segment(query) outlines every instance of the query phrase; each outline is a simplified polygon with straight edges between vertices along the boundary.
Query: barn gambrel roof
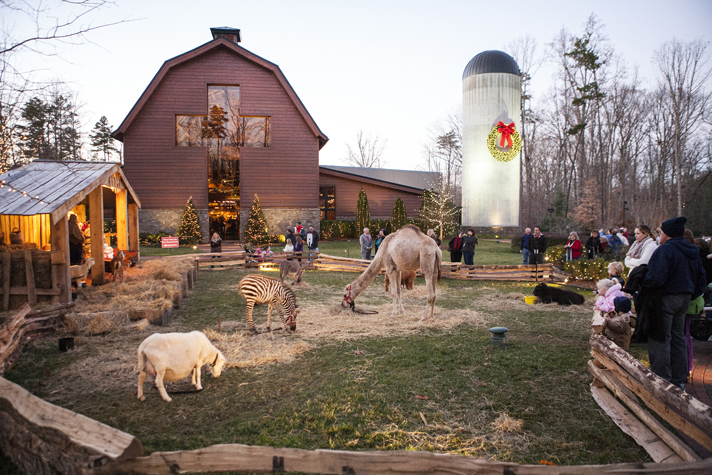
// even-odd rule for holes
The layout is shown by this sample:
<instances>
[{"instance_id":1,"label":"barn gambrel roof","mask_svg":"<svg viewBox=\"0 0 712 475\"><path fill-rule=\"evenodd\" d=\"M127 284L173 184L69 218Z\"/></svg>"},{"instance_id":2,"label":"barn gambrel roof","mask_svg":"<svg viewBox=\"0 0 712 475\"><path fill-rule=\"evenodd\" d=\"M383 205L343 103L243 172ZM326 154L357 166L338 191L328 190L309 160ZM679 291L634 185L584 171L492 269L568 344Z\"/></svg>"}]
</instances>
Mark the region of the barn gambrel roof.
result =
<instances>
[{"instance_id":1,"label":"barn gambrel roof","mask_svg":"<svg viewBox=\"0 0 712 475\"><path fill-rule=\"evenodd\" d=\"M122 142L124 134L163 79L171 69L179 65L208 52L216 48L224 47L245 58L273 72L279 82L293 102L307 124L319 141L319 150L323 147L329 139L320 129L282 72L279 66L223 38L216 38L192 50L170 59L165 62L151 81L120 126L112 133L112 137Z\"/></svg>"}]
</instances>

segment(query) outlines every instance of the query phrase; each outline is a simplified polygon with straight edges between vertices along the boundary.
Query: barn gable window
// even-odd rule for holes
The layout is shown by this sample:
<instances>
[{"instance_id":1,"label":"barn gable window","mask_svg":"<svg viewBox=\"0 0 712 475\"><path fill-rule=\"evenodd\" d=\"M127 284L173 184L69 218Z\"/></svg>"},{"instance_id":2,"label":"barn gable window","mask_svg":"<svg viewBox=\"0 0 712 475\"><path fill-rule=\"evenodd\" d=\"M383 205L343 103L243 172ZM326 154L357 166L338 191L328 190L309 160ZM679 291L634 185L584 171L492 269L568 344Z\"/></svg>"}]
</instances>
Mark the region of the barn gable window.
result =
<instances>
[{"instance_id":1,"label":"barn gable window","mask_svg":"<svg viewBox=\"0 0 712 475\"><path fill-rule=\"evenodd\" d=\"M320 187L320 220L335 220L335 187Z\"/></svg>"},{"instance_id":2,"label":"barn gable window","mask_svg":"<svg viewBox=\"0 0 712 475\"><path fill-rule=\"evenodd\" d=\"M207 115L176 115L176 146L192 146L209 147L212 154L221 155L225 152L229 155L235 155L235 151L228 151L232 147L269 147L271 143L271 118L265 116L241 115L240 104L240 86L210 85L207 92L208 106Z\"/></svg>"}]
</instances>

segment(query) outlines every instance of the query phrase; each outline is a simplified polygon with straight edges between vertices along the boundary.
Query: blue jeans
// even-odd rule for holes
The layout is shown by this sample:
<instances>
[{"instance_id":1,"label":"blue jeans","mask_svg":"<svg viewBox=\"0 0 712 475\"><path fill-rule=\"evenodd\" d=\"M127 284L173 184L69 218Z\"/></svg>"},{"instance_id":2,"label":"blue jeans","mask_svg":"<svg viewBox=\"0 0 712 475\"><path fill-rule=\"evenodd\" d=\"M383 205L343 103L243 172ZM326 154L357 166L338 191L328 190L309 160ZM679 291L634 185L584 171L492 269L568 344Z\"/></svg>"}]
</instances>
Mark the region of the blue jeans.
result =
<instances>
[{"instance_id":1,"label":"blue jeans","mask_svg":"<svg viewBox=\"0 0 712 475\"><path fill-rule=\"evenodd\" d=\"M464 259L464 264L467 265L474 265L474 251L464 251L462 252Z\"/></svg>"},{"instance_id":2,"label":"blue jeans","mask_svg":"<svg viewBox=\"0 0 712 475\"><path fill-rule=\"evenodd\" d=\"M687 348L685 338L685 315L689 306L690 294L674 294L661 296L661 304L659 309L664 341L658 341L651 337L648 338L648 347L651 370L660 377L678 386L684 384L689 374L687 358Z\"/></svg>"},{"instance_id":3,"label":"blue jeans","mask_svg":"<svg viewBox=\"0 0 712 475\"><path fill-rule=\"evenodd\" d=\"M523 265L527 265L529 264L529 260L530 252L528 249L523 249L522 251L523 261Z\"/></svg>"}]
</instances>

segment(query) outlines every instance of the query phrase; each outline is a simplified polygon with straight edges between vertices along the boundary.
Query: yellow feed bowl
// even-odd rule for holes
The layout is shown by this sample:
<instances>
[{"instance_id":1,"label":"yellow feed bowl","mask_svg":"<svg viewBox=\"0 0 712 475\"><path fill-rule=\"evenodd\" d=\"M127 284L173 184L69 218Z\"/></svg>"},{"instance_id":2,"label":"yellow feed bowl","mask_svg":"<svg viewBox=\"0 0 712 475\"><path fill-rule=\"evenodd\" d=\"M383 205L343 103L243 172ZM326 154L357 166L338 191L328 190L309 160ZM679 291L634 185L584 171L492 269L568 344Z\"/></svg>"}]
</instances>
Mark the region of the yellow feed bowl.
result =
<instances>
[{"instance_id":1,"label":"yellow feed bowl","mask_svg":"<svg viewBox=\"0 0 712 475\"><path fill-rule=\"evenodd\" d=\"M525 303L529 305L533 305L537 301L537 297L533 296L525 296Z\"/></svg>"}]
</instances>

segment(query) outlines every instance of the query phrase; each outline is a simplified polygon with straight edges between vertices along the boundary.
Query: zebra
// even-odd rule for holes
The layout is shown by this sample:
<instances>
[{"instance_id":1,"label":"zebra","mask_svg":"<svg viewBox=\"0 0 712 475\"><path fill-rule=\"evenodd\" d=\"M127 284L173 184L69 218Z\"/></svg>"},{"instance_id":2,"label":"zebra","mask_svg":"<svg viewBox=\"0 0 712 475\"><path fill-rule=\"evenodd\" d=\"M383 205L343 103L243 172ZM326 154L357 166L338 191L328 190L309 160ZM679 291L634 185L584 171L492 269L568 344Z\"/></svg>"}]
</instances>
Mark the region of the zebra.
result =
<instances>
[{"instance_id":1,"label":"zebra","mask_svg":"<svg viewBox=\"0 0 712 475\"><path fill-rule=\"evenodd\" d=\"M238 293L244 297L246 302L246 317L249 328L255 333L258 333L252 317L253 307L257 304L269 303L268 310L267 330L271 332L271 316L273 307L277 308L279 314L287 331L295 331L297 314L299 310L294 292L290 288L286 287L278 280L265 276L252 274L244 277L238 284Z\"/></svg>"}]
</instances>

